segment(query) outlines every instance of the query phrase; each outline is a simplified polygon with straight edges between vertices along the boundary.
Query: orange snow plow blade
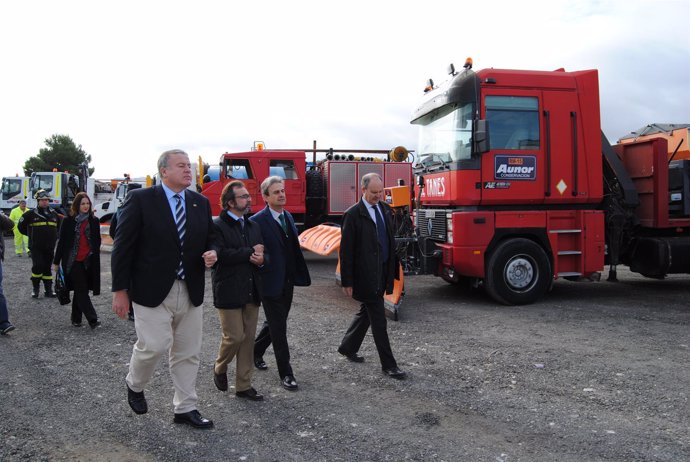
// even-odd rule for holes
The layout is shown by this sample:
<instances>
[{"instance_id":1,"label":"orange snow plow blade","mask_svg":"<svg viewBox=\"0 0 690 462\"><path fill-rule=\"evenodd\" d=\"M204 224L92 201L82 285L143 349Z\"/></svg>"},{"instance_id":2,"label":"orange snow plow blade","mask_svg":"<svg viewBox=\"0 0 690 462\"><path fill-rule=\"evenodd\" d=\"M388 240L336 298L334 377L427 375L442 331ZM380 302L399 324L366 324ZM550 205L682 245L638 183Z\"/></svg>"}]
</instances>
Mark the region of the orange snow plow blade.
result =
<instances>
[{"instance_id":1,"label":"orange snow plow blade","mask_svg":"<svg viewBox=\"0 0 690 462\"><path fill-rule=\"evenodd\" d=\"M402 266L400 266L399 269L400 279L395 279L394 282L393 293L384 295L384 305L389 316L396 321L398 320L398 312L404 296L404 278Z\"/></svg>"},{"instance_id":2,"label":"orange snow plow blade","mask_svg":"<svg viewBox=\"0 0 690 462\"><path fill-rule=\"evenodd\" d=\"M299 235L299 241L302 248L323 256L326 256L339 249L340 245L341 231L340 227L327 225L322 224L304 231Z\"/></svg>"},{"instance_id":3,"label":"orange snow plow blade","mask_svg":"<svg viewBox=\"0 0 690 462\"><path fill-rule=\"evenodd\" d=\"M386 316L396 321L398 320L398 314L404 295L404 277L401 264L399 268L400 279L395 279L394 282L393 293L384 295L384 306L386 310ZM341 286L340 261L339 259L336 269L336 280L338 285Z\"/></svg>"}]
</instances>

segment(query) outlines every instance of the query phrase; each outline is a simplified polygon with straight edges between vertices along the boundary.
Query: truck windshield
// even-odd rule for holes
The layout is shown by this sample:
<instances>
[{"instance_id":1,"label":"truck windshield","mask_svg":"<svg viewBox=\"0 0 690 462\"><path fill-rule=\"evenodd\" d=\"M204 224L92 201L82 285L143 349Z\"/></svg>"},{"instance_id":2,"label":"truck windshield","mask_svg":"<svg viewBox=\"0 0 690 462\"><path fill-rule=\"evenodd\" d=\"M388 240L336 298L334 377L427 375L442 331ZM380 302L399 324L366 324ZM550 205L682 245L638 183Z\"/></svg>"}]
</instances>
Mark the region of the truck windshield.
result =
<instances>
[{"instance_id":1,"label":"truck windshield","mask_svg":"<svg viewBox=\"0 0 690 462\"><path fill-rule=\"evenodd\" d=\"M473 104L468 103L463 105L455 104L450 104L430 113L417 122L420 126L418 145L418 151L419 155L417 163L427 166L437 163L445 163L471 159L471 147Z\"/></svg>"},{"instance_id":2,"label":"truck windshield","mask_svg":"<svg viewBox=\"0 0 690 462\"><path fill-rule=\"evenodd\" d=\"M4 178L2 185L2 199L8 199L18 194L21 190L22 180L18 178Z\"/></svg>"},{"instance_id":3,"label":"truck windshield","mask_svg":"<svg viewBox=\"0 0 690 462\"><path fill-rule=\"evenodd\" d=\"M42 189L50 193L53 189L54 181L54 176L51 174L39 174L33 173L31 179L31 185L32 197L38 190Z\"/></svg>"}]
</instances>

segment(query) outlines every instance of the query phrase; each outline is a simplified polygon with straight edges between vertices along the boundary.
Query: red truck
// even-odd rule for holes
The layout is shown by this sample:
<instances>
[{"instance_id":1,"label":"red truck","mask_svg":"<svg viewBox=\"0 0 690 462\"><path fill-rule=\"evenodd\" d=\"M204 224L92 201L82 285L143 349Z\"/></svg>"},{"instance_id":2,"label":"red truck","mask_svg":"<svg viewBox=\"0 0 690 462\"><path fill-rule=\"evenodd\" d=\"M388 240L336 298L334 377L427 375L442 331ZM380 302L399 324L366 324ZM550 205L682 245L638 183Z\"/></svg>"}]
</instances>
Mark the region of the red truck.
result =
<instances>
[{"instance_id":1,"label":"red truck","mask_svg":"<svg viewBox=\"0 0 690 462\"><path fill-rule=\"evenodd\" d=\"M392 186L402 182L409 185L413 181L411 163L405 161L409 153L401 146L392 150L340 149L317 149L315 143L313 149L266 149L261 142L249 151L223 154L220 159L219 179L215 181L204 181L201 193L210 199L213 215L220 214L219 198L224 185L235 178L241 180L251 195L254 213L265 206L260 189L261 182L269 176L277 175L284 179L287 201L286 208L293 216L300 231L325 223L339 224L343 213L361 198L360 179L367 173L376 172L383 178L385 186Z\"/></svg>"},{"instance_id":2,"label":"red truck","mask_svg":"<svg viewBox=\"0 0 690 462\"><path fill-rule=\"evenodd\" d=\"M400 253L418 264L406 271L431 272L451 283L478 281L496 301L506 304L530 304L546 294L555 278L597 279L606 262L611 265L608 278L616 279L616 265L625 264L633 271L652 278L661 278L670 273L690 273L690 160L676 154L663 136L611 146L600 129L598 73L595 69L574 72L486 69L474 72L469 59L461 73L449 66L450 79L437 87L429 80L423 100L413 114L411 123L420 126L419 146L416 152L414 233L400 242Z\"/></svg>"}]
</instances>

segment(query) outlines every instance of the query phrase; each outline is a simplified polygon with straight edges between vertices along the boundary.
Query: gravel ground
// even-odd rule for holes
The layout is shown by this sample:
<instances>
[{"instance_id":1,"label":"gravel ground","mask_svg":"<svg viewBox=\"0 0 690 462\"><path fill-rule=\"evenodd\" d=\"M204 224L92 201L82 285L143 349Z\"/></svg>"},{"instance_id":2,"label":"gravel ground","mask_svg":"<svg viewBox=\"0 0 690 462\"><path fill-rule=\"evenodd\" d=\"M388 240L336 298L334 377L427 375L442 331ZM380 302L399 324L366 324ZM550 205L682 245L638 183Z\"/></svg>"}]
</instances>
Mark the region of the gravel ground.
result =
<instances>
[{"instance_id":1,"label":"gravel ground","mask_svg":"<svg viewBox=\"0 0 690 462\"><path fill-rule=\"evenodd\" d=\"M94 331L70 326L68 307L60 307L54 299L30 299L29 259L12 257L12 241L6 240L9 255L4 264L4 287L16 331L0 338L0 414L0 461L51 460L82 461L401 461L673 461L690 460L689 354L690 288L686 277L671 277L663 281L644 279L620 269L620 283L591 283L555 282L552 293L542 302L526 307L499 307L479 290L468 291L428 276L410 278L399 322L388 322L392 346L400 366L410 374L407 381L398 381L382 376L371 336L363 343L364 364L351 364L335 352L341 337L358 305L342 296L333 279L335 259L307 256L314 285L297 290L287 330L299 392L282 390L271 351L266 355L269 371L256 371L253 385L267 397L263 403L248 402L214 389L211 366L219 343L219 321L209 301L205 304L203 353L198 385L201 413L215 421L215 429L203 431L172 424L172 383L164 362L146 390L150 413L138 417L127 406L124 381L135 335L131 322L119 320L110 310L110 293L93 298L104 326ZM102 256L104 289L110 287L110 255Z\"/></svg>"}]
</instances>

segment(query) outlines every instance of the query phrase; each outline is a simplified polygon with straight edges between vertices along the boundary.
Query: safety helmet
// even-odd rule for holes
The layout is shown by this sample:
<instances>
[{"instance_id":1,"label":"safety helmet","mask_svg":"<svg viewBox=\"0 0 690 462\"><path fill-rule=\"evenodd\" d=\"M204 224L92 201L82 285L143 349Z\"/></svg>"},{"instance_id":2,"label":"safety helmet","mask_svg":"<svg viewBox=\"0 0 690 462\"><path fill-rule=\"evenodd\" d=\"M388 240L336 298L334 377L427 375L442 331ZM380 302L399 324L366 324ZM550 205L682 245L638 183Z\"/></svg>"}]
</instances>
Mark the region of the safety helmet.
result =
<instances>
[{"instance_id":1,"label":"safety helmet","mask_svg":"<svg viewBox=\"0 0 690 462\"><path fill-rule=\"evenodd\" d=\"M43 189L41 189L36 192L34 197L38 200L43 199L50 199L50 195Z\"/></svg>"}]
</instances>

